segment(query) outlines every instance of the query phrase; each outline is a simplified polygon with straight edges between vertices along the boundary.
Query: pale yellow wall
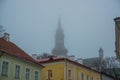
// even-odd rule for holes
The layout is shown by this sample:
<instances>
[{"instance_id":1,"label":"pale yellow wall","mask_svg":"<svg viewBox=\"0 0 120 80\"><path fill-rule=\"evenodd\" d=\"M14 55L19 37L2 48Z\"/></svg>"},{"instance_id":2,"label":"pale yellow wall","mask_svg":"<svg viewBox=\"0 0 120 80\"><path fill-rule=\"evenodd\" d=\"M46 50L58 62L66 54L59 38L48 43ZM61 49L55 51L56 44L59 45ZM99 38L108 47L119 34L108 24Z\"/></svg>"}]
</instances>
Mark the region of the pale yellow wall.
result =
<instances>
[{"instance_id":1,"label":"pale yellow wall","mask_svg":"<svg viewBox=\"0 0 120 80\"><path fill-rule=\"evenodd\" d=\"M71 69L72 70L72 80L75 80L76 79L76 80L81 80L81 76L80 76L82 72L84 74L84 80L87 80L86 76L87 77L87 75L90 77L90 80L93 75L94 80L97 80L98 79L100 80L100 74L96 72L93 71L79 66L74 64L69 63L67 64L67 71L68 71L68 69ZM67 80L68 80L68 74L67 74ZM68 73L68 72L67 73Z\"/></svg>"},{"instance_id":2,"label":"pale yellow wall","mask_svg":"<svg viewBox=\"0 0 120 80\"><path fill-rule=\"evenodd\" d=\"M94 71L84 68L69 62L64 62L66 61L62 62L49 63L43 66L45 66L45 67L42 71L43 77L42 75L42 80L46 80L47 76L46 75L46 71L50 69L51 70L53 70L53 80L68 80L68 71L69 69L72 70L72 79L70 80L81 80L81 78L80 74L83 73L84 75L84 80L87 80L86 76L88 75L90 78L89 80L91 80L92 75L94 78L94 80L95 80L99 79L100 80L100 75L100 74ZM64 74L65 73L67 74Z\"/></svg>"},{"instance_id":3,"label":"pale yellow wall","mask_svg":"<svg viewBox=\"0 0 120 80\"><path fill-rule=\"evenodd\" d=\"M42 64L45 65L45 69L44 67L42 71L43 76L42 74L42 80L46 80L47 76L47 70L52 70L53 74L53 80L63 80L64 78L64 63L62 62L58 63L60 62L56 62L56 63Z\"/></svg>"},{"instance_id":4,"label":"pale yellow wall","mask_svg":"<svg viewBox=\"0 0 120 80\"><path fill-rule=\"evenodd\" d=\"M39 80L42 80L41 76L42 74L41 75L42 69L39 65L34 64L30 62L27 62L21 59L14 57L4 54L1 58L0 56L0 74L1 74L2 69L1 71L2 67L1 69L2 65L2 61L6 61L9 62L8 76L9 77L2 77L0 76L0 80L14 80L15 70L14 72L15 66L16 64L20 65L20 69L21 67L20 72L20 80L25 80L25 72L26 68L29 68L30 70L30 80L34 80L34 72L37 71L39 72L39 78L38 76Z\"/></svg>"}]
</instances>

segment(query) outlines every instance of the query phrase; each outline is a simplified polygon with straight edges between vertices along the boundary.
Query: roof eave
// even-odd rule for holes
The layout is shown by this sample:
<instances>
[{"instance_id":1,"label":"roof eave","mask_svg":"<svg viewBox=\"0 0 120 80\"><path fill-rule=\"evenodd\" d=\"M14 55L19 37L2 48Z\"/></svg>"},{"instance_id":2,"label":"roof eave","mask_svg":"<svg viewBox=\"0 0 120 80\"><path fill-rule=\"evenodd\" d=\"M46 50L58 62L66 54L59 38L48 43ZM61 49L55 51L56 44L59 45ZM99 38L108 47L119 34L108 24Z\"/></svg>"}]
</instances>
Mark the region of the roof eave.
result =
<instances>
[{"instance_id":1,"label":"roof eave","mask_svg":"<svg viewBox=\"0 0 120 80\"><path fill-rule=\"evenodd\" d=\"M98 73L101 73L91 68L81 64L74 61L70 60L66 58L62 58L58 59L54 60L55 59L51 60L44 61L42 62L38 62L42 64L53 62L60 61L66 60L65 61L71 62L84 68L91 70Z\"/></svg>"},{"instance_id":2,"label":"roof eave","mask_svg":"<svg viewBox=\"0 0 120 80\"><path fill-rule=\"evenodd\" d=\"M1 51L4 55L4 53L11 56L16 58L16 57L21 60L24 60L26 62L30 62L35 64L41 67L42 68L44 68L44 66L37 62L38 61L33 62L27 59L13 55L5 51L0 49L0 53Z\"/></svg>"}]
</instances>

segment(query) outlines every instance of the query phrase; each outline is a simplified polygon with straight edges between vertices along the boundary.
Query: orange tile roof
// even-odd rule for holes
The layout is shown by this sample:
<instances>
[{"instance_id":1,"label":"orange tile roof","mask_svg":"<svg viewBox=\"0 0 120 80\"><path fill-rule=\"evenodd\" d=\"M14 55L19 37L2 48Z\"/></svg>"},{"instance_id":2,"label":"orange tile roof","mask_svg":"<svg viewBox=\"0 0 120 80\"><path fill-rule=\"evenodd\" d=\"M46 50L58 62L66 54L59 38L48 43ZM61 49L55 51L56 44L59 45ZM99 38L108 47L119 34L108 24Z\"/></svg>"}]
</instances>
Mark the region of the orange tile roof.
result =
<instances>
[{"instance_id":1,"label":"orange tile roof","mask_svg":"<svg viewBox=\"0 0 120 80\"><path fill-rule=\"evenodd\" d=\"M50 58L45 58L41 59L38 59L37 62L43 63L50 60ZM59 57L50 57L55 60L60 59L62 58Z\"/></svg>"},{"instance_id":2,"label":"orange tile roof","mask_svg":"<svg viewBox=\"0 0 120 80\"><path fill-rule=\"evenodd\" d=\"M0 38L0 51L2 51L8 54L9 55L20 58L21 59L23 59L34 63L39 65L43 67L41 64L36 61L25 52L23 50L13 43L9 41L7 41L2 38Z\"/></svg>"}]
</instances>

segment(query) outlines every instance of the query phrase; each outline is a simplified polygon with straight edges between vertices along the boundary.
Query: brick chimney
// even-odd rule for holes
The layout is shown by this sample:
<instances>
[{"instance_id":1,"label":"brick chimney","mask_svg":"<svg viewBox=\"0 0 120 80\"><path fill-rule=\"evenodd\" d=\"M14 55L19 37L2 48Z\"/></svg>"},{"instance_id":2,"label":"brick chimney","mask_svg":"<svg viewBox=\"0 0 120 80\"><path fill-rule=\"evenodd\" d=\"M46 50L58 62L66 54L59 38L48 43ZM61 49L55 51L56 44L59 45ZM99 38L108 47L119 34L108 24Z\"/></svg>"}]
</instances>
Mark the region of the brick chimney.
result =
<instances>
[{"instance_id":1,"label":"brick chimney","mask_svg":"<svg viewBox=\"0 0 120 80\"><path fill-rule=\"evenodd\" d=\"M4 40L9 41L10 39L10 34L8 33L4 33L3 38Z\"/></svg>"}]
</instances>

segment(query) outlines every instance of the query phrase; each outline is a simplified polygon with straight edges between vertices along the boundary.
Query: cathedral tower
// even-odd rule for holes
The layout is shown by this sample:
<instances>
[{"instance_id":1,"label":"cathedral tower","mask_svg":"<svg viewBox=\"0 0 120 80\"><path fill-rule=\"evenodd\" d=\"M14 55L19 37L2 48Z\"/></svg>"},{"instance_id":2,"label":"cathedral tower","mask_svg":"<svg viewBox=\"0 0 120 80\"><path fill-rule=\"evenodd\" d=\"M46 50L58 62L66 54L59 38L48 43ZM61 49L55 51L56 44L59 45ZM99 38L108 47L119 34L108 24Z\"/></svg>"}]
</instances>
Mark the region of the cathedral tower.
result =
<instances>
[{"instance_id":1,"label":"cathedral tower","mask_svg":"<svg viewBox=\"0 0 120 80\"><path fill-rule=\"evenodd\" d=\"M64 43L64 32L61 25L61 21L59 17L58 23L58 27L56 31L55 38L55 48L53 48L52 53L54 56L62 57L66 57L67 55L68 50L65 48Z\"/></svg>"},{"instance_id":2,"label":"cathedral tower","mask_svg":"<svg viewBox=\"0 0 120 80\"><path fill-rule=\"evenodd\" d=\"M103 52L104 52L102 48L100 46L99 53L99 70L103 69L102 68L104 58L103 60L104 55Z\"/></svg>"},{"instance_id":3,"label":"cathedral tower","mask_svg":"<svg viewBox=\"0 0 120 80\"><path fill-rule=\"evenodd\" d=\"M100 46L99 52L99 56L102 60L103 58L103 50Z\"/></svg>"}]
</instances>

